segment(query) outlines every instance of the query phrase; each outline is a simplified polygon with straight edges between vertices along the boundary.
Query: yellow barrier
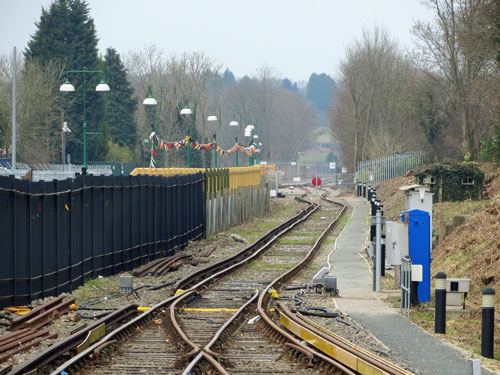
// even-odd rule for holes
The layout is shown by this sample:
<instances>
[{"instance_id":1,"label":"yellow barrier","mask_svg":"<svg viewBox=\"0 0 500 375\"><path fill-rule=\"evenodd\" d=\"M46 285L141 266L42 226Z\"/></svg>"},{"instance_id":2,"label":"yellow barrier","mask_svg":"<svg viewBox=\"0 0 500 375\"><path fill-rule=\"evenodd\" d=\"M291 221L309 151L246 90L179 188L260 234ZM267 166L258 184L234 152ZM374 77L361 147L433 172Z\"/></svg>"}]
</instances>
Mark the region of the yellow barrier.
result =
<instances>
[{"instance_id":1,"label":"yellow barrier","mask_svg":"<svg viewBox=\"0 0 500 375\"><path fill-rule=\"evenodd\" d=\"M242 187L249 186L256 186L260 185L261 179L261 175L267 175L269 171L275 171L275 165L256 165L249 167L238 167L213 169L195 168L135 168L131 173L132 176L141 175L168 176L189 174L201 172L206 174L207 180L207 191L218 191L228 187L232 190ZM226 178L227 178L225 171L229 171L229 186L227 186Z\"/></svg>"}]
</instances>

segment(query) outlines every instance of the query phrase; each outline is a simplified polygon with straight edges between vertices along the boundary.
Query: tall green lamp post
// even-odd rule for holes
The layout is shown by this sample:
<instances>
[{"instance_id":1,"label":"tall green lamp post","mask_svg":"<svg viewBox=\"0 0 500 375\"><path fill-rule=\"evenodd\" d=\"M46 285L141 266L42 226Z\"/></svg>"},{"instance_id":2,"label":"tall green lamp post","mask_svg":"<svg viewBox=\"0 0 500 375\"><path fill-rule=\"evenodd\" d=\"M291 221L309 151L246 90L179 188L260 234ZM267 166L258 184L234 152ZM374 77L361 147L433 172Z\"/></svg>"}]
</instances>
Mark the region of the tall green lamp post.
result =
<instances>
[{"instance_id":1,"label":"tall green lamp post","mask_svg":"<svg viewBox=\"0 0 500 375\"><path fill-rule=\"evenodd\" d=\"M235 135L236 133L235 140L236 144L238 144L238 128L240 124L239 122L234 119L235 115L238 115L241 123L242 121L243 123L243 116L238 112L234 112L233 115L233 120L230 121L229 126L234 128L235 129ZM236 154L236 167L238 167L238 158L239 152L237 149Z\"/></svg>"},{"instance_id":2,"label":"tall green lamp post","mask_svg":"<svg viewBox=\"0 0 500 375\"><path fill-rule=\"evenodd\" d=\"M86 91L87 93L86 84L87 74L96 73L101 73L101 81L96 87L95 91L101 92L105 92L110 91L110 87L105 83L104 78L104 72L101 70L88 70L85 66L82 70L70 70L66 72L66 79L65 83L60 86L60 92L75 92L75 87L69 82L69 74L82 73L83 75L83 117L84 115L83 124L83 152L84 172L85 176L87 172L87 135L100 134L102 133L89 132L87 133L86 112Z\"/></svg>"},{"instance_id":3,"label":"tall green lamp post","mask_svg":"<svg viewBox=\"0 0 500 375\"><path fill-rule=\"evenodd\" d=\"M214 168L217 168L217 141L216 134L220 127L221 127L222 121L221 114L221 110L219 106L215 104L212 108L210 116L206 120L211 123L215 123L218 122L218 126L217 127L214 131L213 136L215 142L214 155ZM218 117L215 114L215 113L217 109Z\"/></svg>"},{"instance_id":4,"label":"tall green lamp post","mask_svg":"<svg viewBox=\"0 0 500 375\"><path fill-rule=\"evenodd\" d=\"M186 96L184 99L184 107L180 112L180 113L183 117L188 116L192 116L192 120L191 121L188 125L188 137L192 137L191 136L192 127L195 126L196 122L196 109L197 103L196 99L190 96ZM191 138L188 142L187 161L187 167L191 169L191 160L190 156L191 144ZM190 109L188 105L189 99L190 99L194 102L194 106L193 111Z\"/></svg>"},{"instance_id":5,"label":"tall green lamp post","mask_svg":"<svg viewBox=\"0 0 500 375\"><path fill-rule=\"evenodd\" d=\"M157 86L160 90L160 102L158 108L152 120L152 132L156 131L155 130L155 123L161 112L162 107L162 103L163 89L159 84L153 83L148 86L148 93L147 97L143 100L143 105L150 106L154 106L158 105L157 101L152 95L152 88ZM156 164L154 152L155 145L154 138L151 142L150 168L155 168Z\"/></svg>"}]
</instances>

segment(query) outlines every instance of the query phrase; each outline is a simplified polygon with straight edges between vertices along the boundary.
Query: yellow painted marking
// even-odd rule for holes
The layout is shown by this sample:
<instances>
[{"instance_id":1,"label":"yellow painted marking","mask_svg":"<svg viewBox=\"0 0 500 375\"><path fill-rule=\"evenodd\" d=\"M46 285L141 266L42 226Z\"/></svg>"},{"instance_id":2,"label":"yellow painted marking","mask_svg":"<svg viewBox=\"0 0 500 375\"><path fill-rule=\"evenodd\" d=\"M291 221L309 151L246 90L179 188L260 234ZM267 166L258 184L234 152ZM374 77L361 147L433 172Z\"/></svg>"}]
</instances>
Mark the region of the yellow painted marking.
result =
<instances>
[{"instance_id":1,"label":"yellow painted marking","mask_svg":"<svg viewBox=\"0 0 500 375\"><path fill-rule=\"evenodd\" d=\"M185 290L180 289L177 289L175 293L175 297L176 296L183 292Z\"/></svg>"},{"instance_id":2,"label":"yellow painted marking","mask_svg":"<svg viewBox=\"0 0 500 375\"><path fill-rule=\"evenodd\" d=\"M137 307L137 310L140 311L147 311L151 309L151 307L142 307L141 306Z\"/></svg>"},{"instance_id":3,"label":"yellow painted marking","mask_svg":"<svg viewBox=\"0 0 500 375\"><path fill-rule=\"evenodd\" d=\"M235 308L184 308L184 311L192 311L211 312L217 312L221 311L234 312L239 310Z\"/></svg>"},{"instance_id":4,"label":"yellow painted marking","mask_svg":"<svg viewBox=\"0 0 500 375\"><path fill-rule=\"evenodd\" d=\"M280 312L280 322L283 326L296 335L331 357L363 375L382 375L385 373L377 368L363 361L354 355L318 336L313 332L300 326L296 322L289 319Z\"/></svg>"},{"instance_id":5,"label":"yellow painted marking","mask_svg":"<svg viewBox=\"0 0 500 375\"><path fill-rule=\"evenodd\" d=\"M84 341L79 345L77 347L77 353L79 353L83 351L88 348L91 344L97 341L101 338L105 336L105 322L94 329L88 332L88 334Z\"/></svg>"}]
</instances>

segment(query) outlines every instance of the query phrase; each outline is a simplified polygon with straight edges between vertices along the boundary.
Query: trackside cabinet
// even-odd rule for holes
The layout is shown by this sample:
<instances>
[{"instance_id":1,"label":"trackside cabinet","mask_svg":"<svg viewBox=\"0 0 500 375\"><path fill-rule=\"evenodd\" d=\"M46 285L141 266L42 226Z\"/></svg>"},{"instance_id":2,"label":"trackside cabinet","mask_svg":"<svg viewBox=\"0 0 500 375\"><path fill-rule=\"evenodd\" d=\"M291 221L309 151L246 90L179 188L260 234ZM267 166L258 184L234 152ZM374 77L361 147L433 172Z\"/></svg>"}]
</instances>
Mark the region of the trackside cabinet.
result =
<instances>
[{"instance_id":1,"label":"trackside cabinet","mask_svg":"<svg viewBox=\"0 0 500 375\"><path fill-rule=\"evenodd\" d=\"M404 212L404 220L408 226L408 240L409 256L411 257L413 265L422 265L422 280L418 285L418 297L420 302L428 302L431 298L431 289L430 266L431 261L430 248L430 216L429 212L415 209Z\"/></svg>"}]
</instances>

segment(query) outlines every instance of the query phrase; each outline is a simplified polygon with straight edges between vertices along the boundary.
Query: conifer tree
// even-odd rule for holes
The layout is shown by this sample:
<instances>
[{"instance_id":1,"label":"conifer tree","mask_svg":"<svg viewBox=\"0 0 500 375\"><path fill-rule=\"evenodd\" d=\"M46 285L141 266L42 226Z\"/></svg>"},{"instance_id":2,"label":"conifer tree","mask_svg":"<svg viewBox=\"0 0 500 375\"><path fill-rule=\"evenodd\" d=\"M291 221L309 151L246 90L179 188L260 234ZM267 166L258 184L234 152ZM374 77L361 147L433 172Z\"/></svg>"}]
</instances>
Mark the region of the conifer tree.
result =
<instances>
[{"instance_id":1,"label":"conifer tree","mask_svg":"<svg viewBox=\"0 0 500 375\"><path fill-rule=\"evenodd\" d=\"M50 61L64 64L65 70L81 70L85 67L89 70L100 70L101 63L98 57L97 38L93 19L89 17L89 11L88 4L81 0L55 0L47 11L43 7L40 21L36 23L37 29L28 44L25 54L26 59L36 61L45 67ZM86 74L86 120L88 132L101 132L101 135L89 135L87 142L87 160L101 160L106 155L107 147L104 105L104 96L108 93L95 92L95 88L102 78L99 73ZM83 162L83 74L79 73L69 74L68 78L75 88L75 92L67 93L54 92L54 95L60 95L61 109L65 114L65 119L72 130L71 136L67 138L66 149L71 155L73 162Z\"/></svg>"},{"instance_id":2,"label":"conifer tree","mask_svg":"<svg viewBox=\"0 0 500 375\"><path fill-rule=\"evenodd\" d=\"M104 66L105 75L111 88L113 88L106 97L106 114L105 121L109 128L111 141L121 146L127 146L132 151L137 140L137 128L134 117L134 113L137 107L137 99L133 97L134 91L127 77L126 71L116 50L112 48L108 48L106 52Z\"/></svg>"}]
</instances>

